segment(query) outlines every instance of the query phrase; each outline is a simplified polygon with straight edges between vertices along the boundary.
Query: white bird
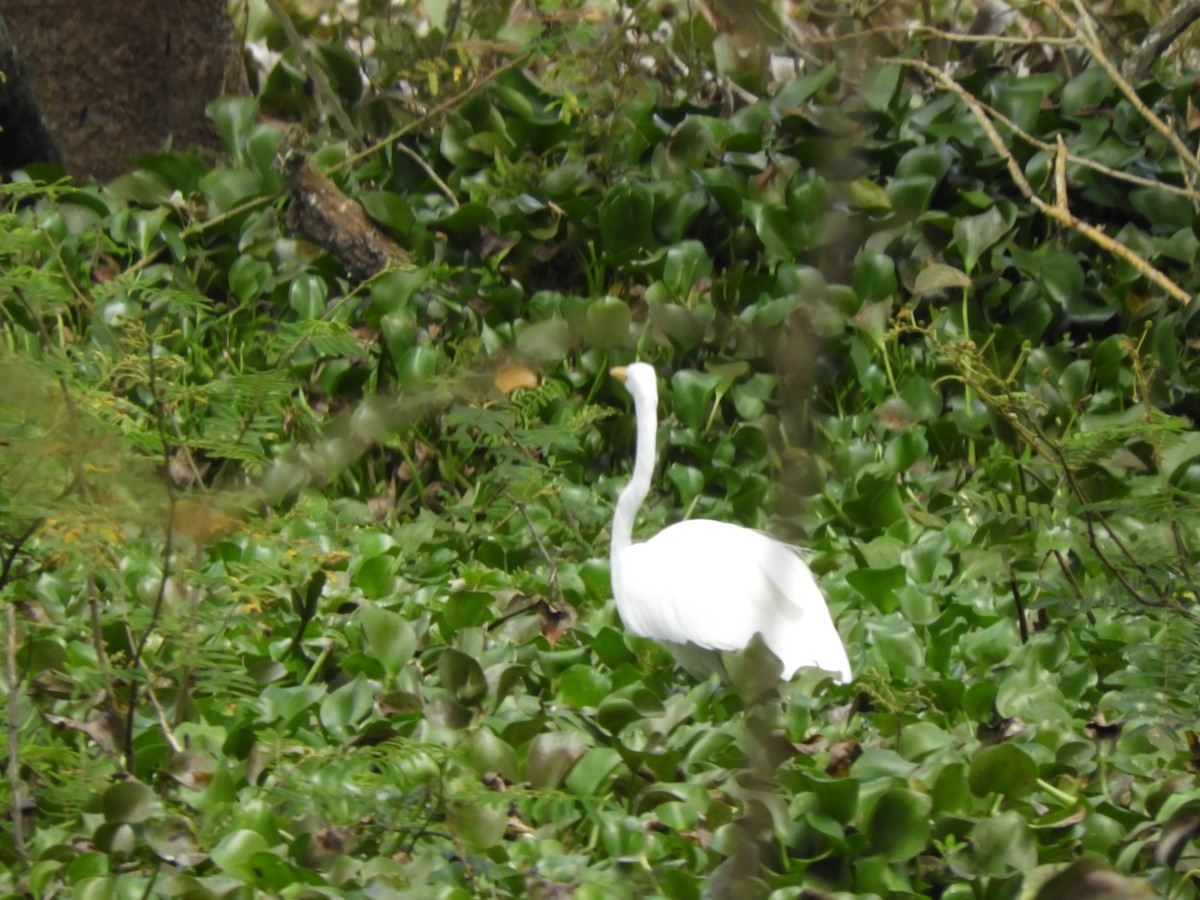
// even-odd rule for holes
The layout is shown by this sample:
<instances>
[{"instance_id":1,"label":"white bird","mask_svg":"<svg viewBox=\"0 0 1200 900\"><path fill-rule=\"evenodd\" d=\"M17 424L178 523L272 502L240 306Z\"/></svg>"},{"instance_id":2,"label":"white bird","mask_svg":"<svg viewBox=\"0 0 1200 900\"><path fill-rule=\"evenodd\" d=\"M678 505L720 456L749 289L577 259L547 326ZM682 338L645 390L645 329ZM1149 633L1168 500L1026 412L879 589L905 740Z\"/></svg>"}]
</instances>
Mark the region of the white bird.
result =
<instances>
[{"instance_id":1,"label":"white bird","mask_svg":"<svg viewBox=\"0 0 1200 900\"><path fill-rule=\"evenodd\" d=\"M800 667L812 666L834 673L841 684L853 678L846 652L817 581L794 548L748 528L712 520L688 520L672 525L645 542L633 544L632 533L635 516L649 491L656 460L657 403L658 397L655 368L643 362L611 370L633 396L636 418L637 444L633 473L618 498L612 528L611 555L612 588L620 618L631 632L663 643L684 667L694 672L717 668L708 658L719 658L714 651L742 651L757 632L782 663L782 679L789 680Z\"/></svg>"}]
</instances>

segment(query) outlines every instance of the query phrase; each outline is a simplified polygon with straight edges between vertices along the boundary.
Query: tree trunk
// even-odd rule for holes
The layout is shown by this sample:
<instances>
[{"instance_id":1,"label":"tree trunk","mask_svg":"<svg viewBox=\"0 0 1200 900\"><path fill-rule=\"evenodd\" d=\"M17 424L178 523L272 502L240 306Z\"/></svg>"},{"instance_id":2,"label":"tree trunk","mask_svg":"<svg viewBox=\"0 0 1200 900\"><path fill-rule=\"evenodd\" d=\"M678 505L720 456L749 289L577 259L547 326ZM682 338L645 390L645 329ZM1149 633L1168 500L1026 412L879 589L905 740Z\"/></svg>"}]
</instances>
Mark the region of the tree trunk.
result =
<instances>
[{"instance_id":1,"label":"tree trunk","mask_svg":"<svg viewBox=\"0 0 1200 900\"><path fill-rule=\"evenodd\" d=\"M108 179L128 169L126 158L159 152L170 137L175 149L218 146L216 131L203 112L208 102L226 92L245 92L245 76L239 45L226 12L226 0L125 0L117 5L99 0L0 0L0 13L7 25L45 124L64 164L72 175Z\"/></svg>"}]
</instances>

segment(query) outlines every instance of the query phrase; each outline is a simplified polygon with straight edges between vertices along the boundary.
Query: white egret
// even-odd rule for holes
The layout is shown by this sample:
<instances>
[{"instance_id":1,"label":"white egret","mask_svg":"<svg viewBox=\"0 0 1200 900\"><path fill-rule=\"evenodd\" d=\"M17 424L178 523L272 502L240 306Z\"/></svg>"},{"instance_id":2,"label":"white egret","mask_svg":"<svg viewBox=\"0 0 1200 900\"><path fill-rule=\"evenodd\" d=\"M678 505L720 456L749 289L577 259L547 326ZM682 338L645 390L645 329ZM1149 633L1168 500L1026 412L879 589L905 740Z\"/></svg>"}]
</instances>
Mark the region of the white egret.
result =
<instances>
[{"instance_id":1,"label":"white egret","mask_svg":"<svg viewBox=\"0 0 1200 900\"><path fill-rule=\"evenodd\" d=\"M647 363L636 363L611 370L633 396L636 419L637 443L633 473L618 498L612 528L611 557L612 588L620 618L631 632L663 643L686 669L694 671L716 668L706 657L719 659L714 651L743 650L757 632L782 663L782 676L786 681L801 667L812 666L836 673L838 682L847 683L852 677L847 654L821 591L809 569L793 548L749 528L712 520L687 520L670 526L643 543L633 543L632 532L635 515L649 492L656 459L657 404L658 396L655 369Z\"/></svg>"}]
</instances>

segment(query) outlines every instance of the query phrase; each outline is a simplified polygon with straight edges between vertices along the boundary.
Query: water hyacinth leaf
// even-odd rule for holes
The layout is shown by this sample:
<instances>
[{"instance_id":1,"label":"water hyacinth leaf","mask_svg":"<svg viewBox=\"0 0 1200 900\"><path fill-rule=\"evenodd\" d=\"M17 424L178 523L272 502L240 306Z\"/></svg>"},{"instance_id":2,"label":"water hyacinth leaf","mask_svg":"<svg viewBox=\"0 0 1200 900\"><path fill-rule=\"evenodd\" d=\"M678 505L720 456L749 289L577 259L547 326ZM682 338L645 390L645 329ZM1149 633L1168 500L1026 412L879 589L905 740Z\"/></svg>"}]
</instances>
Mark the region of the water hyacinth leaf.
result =
<instances>
[{"instance_id":1,"label":"water hyacinth leaf","mask_svg":"<svg viewBox=\"0 0 1200 900\"><path fill-rule=\"evenodd\" d=\"M496 216L492 209L484 203L471 202L462 204L449 214L435 221L437 226L456 233L464 237L475 237L485 228L494 232L498 229Z\"/></svg>"},{"instance_id":2,"label":"water hyacinth leaf","mask_svg":"<svg viewBox=\"0 0 1200 900\"><path fill-rule=\"evenodd\" d=\"M899 737L898 751L904 758L916 761L953 743L956 739L946 730L931 722L916 722L906 727Z\"/></svg>"},{"instance_id":3,"label":"water hyacinth leaf","mask_svg":"<svg viewBox=\"0 0 1200 900\"><path fill-rule=\"evenodd\" d=\"M220 870L226 874L243 881L250 882L254 879L254 871L251 862L256 855L270 850L267 841L255 831L241 829L229 832L210 852L210 857Z\"/></svg>"},{"instance_id":4,"label":"water hyacinth leaf","mask_svg":"<svg viewBox=\"0 0 1200 900\"><path fill-rule=\"evenodd\" d=\"M703 244L698 241L684 241L667 248L664 262L663 281L677 296L687 296L698 282L711 276L713 271L713 264Z\"/></svg>"},{"instance_id":5,"label":"water hyacinth leaf","mask_svg":"<svg viewBox=\"0 0 1200 900\"><path fill-rule=\"evenodd\" d=\"M571 769L564 782L564 788L577 796L594 796L600 793L605 783L623 763L619 752L610 747L598 746L588 749Z\"/></svg>"},{"instance_id":6,"label":"water hyacinth leaf","mask_svg":"<svg viewBox=\"0 0 1200 900\"><path fill-rule=\"evenodd\" d=\"M612 691L611 679L602 672L591 666L583 665L573 665L564 671L560 677L559 695L569 706L580 709L598 706Z\"/></svg>"},{"instance_id":7,"label":"water hyacinth leaf","mask_svg":"<svg viewBox=\"0 0 1200 900\"><path fill-rule=\"evenodd\" d=\"M474 850L485 850L498 844L503 840L508 824L508 799L501 797L480 797L469 802L461 800L451 800L447 805L447 812L451 826L466 845Z\"/></svg>"},{"instance_id":8,"label":"water hyacinth leaf","mask_svg":"<svg viewBox=\"0 0 1200 900\"><path fill-rule=\"evenodd\" d=\"M379 660L388 674L394 675L413 658L417 647L417 637L412 625L402 616L390 610L383 609L371 603L365 603L359 608L358 615L372 655Z\"/></svg>"},{"instance_id":9,"label":"water hyacinth leaf","mask_svg":"<svg viewBox=\"0 0 1200 900\"><path fill-rule=\"evenodd\" d=\"M239 301L244 303L259 296L264 293L273 276L273 271L268 263L245 256L240 256L229 269L229 287Z\"/></svg>"},{"instance_id":10,"label":"water hyacinth leaf","mask_svg":"<svg viewBox=\"0 0 1200 900\"><path fill-rule=\"evenodd\" d=\"M1035 130L1042 103L1052 84L1037 75L1006 82L995 83L993 102L997 110L1015 123L1018 127L1027 132Z\"/></svg>"},{"instance_id":11,"label":"water hyacinth leaf","mask_svg":"<svg viewBox=\"0 0 1200 900\"><path fill-rule=\"evenodd\" d=\"M601 203L598 211L601 236L607 252L614 254L630 254L651 248L653 244L652 231L654 208L654 196L646 186L633 182L622 182L612 188Z\"/></svg>"},{"instance_id":12,"label":"water hyacinth leaf","mask_svg":"<svg viewBox=\"0 0 1200 900\"><path fill-rule=\"evenodd\" d=\"M890 192L869 179L855 179L842 186L846 200L853 207L874 213L886 212L892 209L892 202Z\"/></svg>"},{"instance_id":13,"label":"water hyacinth leaf","mask_svg":"<svg viewBox=\"0 0 1200 900\"><path fill-rule=\"evenodd\" d=\"M321 721L324 726L334 731L344 731L359 723L370 713L374 700L374 691L369 681L360 674L354 680L342 685L330 693L322 700L319 711Z\"/></svg>"},{"instance_id":14,"label":"water hyacinth leaf","mask_svg":"<svg viewBox=\"0 0 1200 900\"><path fill-rule=\"evenodd\" d=\"M1032 791L1036 786L1038 775L1037 765L1027 753L1014 744L998 744L980 749L971 760L969 784L972 792L980 798L992 793L999 793L1010 799L1020 799Z\"/></svg>"},{"instance_id":15,"label":"water hyacinth leaf","mask_svg":"<svg viewBox=\"0 0 1200 900\"><path fill-rule=\"evenodd\" d=\"M704 490L705 480L703 472L696 467L673 463L666 469L666 476L669 482L675 487L681 502L684 506L688 504Z\"/></svg>"},{"instance_id":16,"label":"water hyacinth leaf","mask_svg":"<svg viewBox=\"0 0 1200 900\"><path fill-rule=\"evenodd\" d=\"M225 168L218 168L212 170L200 180L200 189L214 207L221 211L230 211L245 201L262 193L263 185L261 175L251 171Z\"/></svg>"},{"instance_id":17,"label":"water hyacinth leaf","mask_svg":"<svg viewBox=\"0 0 1200 900\"><path fill-rule=\"evenodd\" d=\"M853 285L855 292L867 303L885 301L899 296L899 288L894 261L890 255L883 253L867 252L859 255L856 261Z\"/></svg>"},{"instance_id":18,"label":"water hyacinth leaf","mask_svg":"<svg viewBox=\"0 0 1200 900\"><path fill-rule=\"evenodd\" d=\"M145 821L158 813L161 807L157 796L151 788L135 780L128 780L111 786L103 793L102 804L105 819L110 822L135 824Z\"/></svg>"},{"instance_id":19,"label":"water hyacinth leaf","mask_svg":"<svg viewBox=\"0 0 1200 900\"><path fill-rule=\"evenodd\" d=\"M442 684L457 701L469 705L476 704L487 695L488 684L478 660L452 648L446 648L439 654L437 667L439 678Z\"/></svg>"},{"instance_id":20,"label":"water hyacinth leaf","mask_svg":"<svg viewBox=\"0 0 1200 900\"><path fill-rule=\"evenodd\" d=\"M520 775L520 768L516 753L512 746L489 728L478 728L471 731L464 737L461 747L467 763L481 775L494 771L510 783L518 782Z\"/></svg>"},{"instance_id":21,"label":"water hyacinth leaf","mask_svg":"<svg viewBox=\"0 0 1200 900\"><path fill-rule=\"evenodd\" d=\"M650 317L652 324L668 338L685 347L694 347L702 342L712 316L703 308L689 308L679 304L655 302L650 305Z\"/></svg>"},{"instance_id":22,"label":"water hyacinth leaf","mask_svg":"<svg viewBox=\"0 0 1200 900\"><path fill-rule=\"evenodd\" d=\"M892 750L879 747L873 747L864 751L853 764L850 774L854 779L863 784L889 778L906 779L918 766L904 759Z\"/></svg>"},{"instance_id":23,"label":"water hyacinth leaf","mask_svg":"<svg viewBox=\"0 0 1200 900\"><path fill-rule=\"evenodd\" d=\"M395 235L401 237L408 236L415 223L414 214L403 196L395 192L381 190L365 193L360 199L364 209L371 218L388 228Z\"/></svg>"},{"instance_id":24,"label":"water hyacinth leaf","mask_svg":"<svg viewBox=\"0 0 1200 900\"><path fill-rule=\"evenodd\" d=\"M249 135L258 122L258 105L251 97L227 95L209 104L207 112L212 119L219 135L227 150L235 155L240 153Z\"/></svg>"},{"instance_id":25,"label":"water hyacinth leaf","mask_svg":"<svg viewBox=\"0 0 1200 900\"><path fill-rule=\"evenodd\" d=\"M1071 79L1063 88L1060 101L1063 113L1069 116L1084 114L1090 115L1092 110L1098 107L1110 96L1114 89L1113 81L1101 66L1090 66Z\"/></svg>"},{"instance_id":26,"label":"water hyacinth leaf","mask_svg":"<svg viewBox=\"0 0 1200 900\"><path fill-rule=\"evenodd\" d=\"M1187 198L1159 188L1135 188L1128 193L1129 204L1148 221L1154 233L1163 234L1171 234L1185 228L1189 228L1193 219L1193 206Z\"/></svg>"},{"instance_id":27,"label":"water hyacinth leaf","mask_svg":"<svg viewBox=\"0 0 1200 900\"><path fill-rule=\"evenodd\" d=\"M997 875L1028 871L1037 863L1037 847L1035 839L1026 822L1018 812L1010 810L983 819L971 831L970 838L974 858L982 873Z\"/></svg>"},{"instance_id":28,"label":"water hyacinth leaf","mask_svg":"<svg viewBox=\"0 0 1200 900\"><path fill-rule=\"evenodd\" d=\"M715 400L717 387L721 384L721 377L717 374L688 369L674 373L671 379L672 400L676 416L683 425L698 432L702 430L708 415L710 403Z\"/></svg>"},{"instance_id":29,"label":"water hyacinth leaf","mask_svg":"<svg viewBox=\"0 0 1200 900\"><path fill-rule=\"evenodd\" d=\"M901 66L892 64L872 65L859 85L859 94L873 112L887 112L892 106L899 94L903 71Z\"/></svg>"},{"instance_id":30,"label":"water hyacinth leaf","mask_svg":"<svg viewBox=\"0 0 1200 900\"><path fill-rule=\"evenodd\" d=\"M324 279L310 273L301 273L288 285L288 306L303 319L319 319L325 314L328 294L328 286Z\"/></svg>"},{"instance_id":31,"label":"water hyacinth leaf","mask_svg":"<svg viewBox=\"0 0 1200 900\"><path fill-rule=\"evenodd\" d=\"M370 292L372 306L377 308L387 315L406 311L415 293L426 284L430 277L429 268L422 267L417 269L387 272L381 275L371 283Z\"/></svg>"},{"instance_id":32,"label":"water hyacinth leaf","mask_svg":"<svg viewBox=\"0 0 1200 900\"><path fill-rule=\"evenodd\" d=\"M628 305L617 297L607 296L591 303L587 311L585 325L585 338L588 344L600 350L611 350L625 345L629 340L632 317Z\"/></svg>"},{"instance_id":33,"label":"water hyacinth leaf","mask_svg":"<svg viewBox=\"0 0 1200 900\"><path fill-rule=\"evenodd\" d=\"M916 277L914 287L914 294L919 295L927 292L954 289L970 289L972 281L964 272L950 265L940 263L936 263L921 270Z\"/></svg>"},{"instance_id":34,"label":"water hyacinth leaf","mask_svg":"<svg viewBox=\"0 0 1200 900\"><path fill-rule=\"evenodd\" d=\"M983 254L1000 240L1008 228L1005 218L997 206L993 206L982 213L958 220L954 226L954 244L963 258L963 269L969 277Z\"/></svg>"},{"instance_id":35,"label":"water hyacinth leaf","mask_svg":"<svg viewBox=\"0 0 1200 900\"><path fill-rule=\"evenodd\" d=\"M146 842L157 857L169 863L184 866L198 865L208 858L208 854L201 850L193 833L191 823L181 816L175 816L148 823L145 830Z\"/></svg>"},{"instance_id":36,"label":"water hyacinth leaf","mask_svg":"<svg viewBox=\"0 0 1200 900\"><path fill-rule=\"evenodd\" d=\"M549 732L538 735L531 742L526 760L526 775L534 789L550 789L559 787L574 765L584 754L588 748L581 734L574 731Z\"/></svg>"},{"instance_id":37,"label":"water hyacinth leaf","mask_svg":"<svg viewBox=\"0 0 1200 900\"><path fill-rule=\"evenodd\" d=\"M517 332L516 344L518 353L523 359L532 364L545 364L558 361L566 356L571 346L571 330L569 325L564 319L552 318L526 325Z\"/></svg>"},{"instance_id":38,"label":"water hyacinth leaf","mask_svg":"<svg viewBox=\"0 0 1200 900\"><path fill-rule=\"evenodd\" d=\"M888 206L900 215L909 218L915 218L928 210L938 184L938 179L931 175L917 174L908 176L895 178L887 185L886 192Z\"/></svg>"},{"instance_id":39,"label":"water hyacinth leaf","mask_svg":"<svg viewBox=\"0 0 1200 900\"><path fill-rule=\"evenodd\" d=\"M901 789L887 792L876 803L870 821L870 835L872 844L892 862L902 862L913 858L923 849L932 829L929 817L931 803L928 796L908 790Z\"/></svg>"}]
</instances>

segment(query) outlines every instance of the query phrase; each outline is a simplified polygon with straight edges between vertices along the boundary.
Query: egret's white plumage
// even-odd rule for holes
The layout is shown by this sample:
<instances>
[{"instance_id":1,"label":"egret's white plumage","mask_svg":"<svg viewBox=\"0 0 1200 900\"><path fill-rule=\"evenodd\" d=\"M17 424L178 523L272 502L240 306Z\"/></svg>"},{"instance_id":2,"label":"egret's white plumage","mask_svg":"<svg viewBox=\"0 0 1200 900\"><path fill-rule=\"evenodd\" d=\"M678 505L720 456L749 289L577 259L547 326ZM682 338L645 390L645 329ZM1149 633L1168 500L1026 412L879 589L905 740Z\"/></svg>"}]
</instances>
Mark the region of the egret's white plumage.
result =
<instances>
[{"instance_id":1,"label":"egret's white plumage","mask_svg":"<svg viewBox=\"0 0 1200 900\"><path fill-rule=\"evenodd\" d=\"M644 543L632 543L634 517L648 493L656 460L657 388L655 369L644 362L612 370L633 396L637 427L637 446L633 474L618 498L612 529L611 560L613 594L621 619L631 632L663 642L685 666L701 657L695 651L741 651L757 632L782 663L782 678L789 679L800 667L813 666L835 673L843 684L852 678L848 658L823 596L808 567L791 547L748 528L710 520L688 520L668 527Z\"/></svg>"}]
</instances>

